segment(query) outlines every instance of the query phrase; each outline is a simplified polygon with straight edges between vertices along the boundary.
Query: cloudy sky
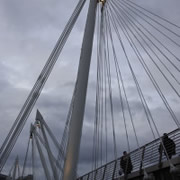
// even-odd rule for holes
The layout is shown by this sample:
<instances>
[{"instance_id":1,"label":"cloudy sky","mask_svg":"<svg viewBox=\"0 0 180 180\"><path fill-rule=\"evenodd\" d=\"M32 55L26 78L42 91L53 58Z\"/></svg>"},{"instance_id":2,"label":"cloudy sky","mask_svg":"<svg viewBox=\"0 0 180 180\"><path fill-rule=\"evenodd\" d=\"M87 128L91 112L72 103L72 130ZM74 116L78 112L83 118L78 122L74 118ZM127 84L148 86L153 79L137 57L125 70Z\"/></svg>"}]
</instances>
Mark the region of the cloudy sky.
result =
<instances>
[{"instance_id":1,"label":"cloudy sky","mask_svg":"<svg viewBox=\"0 0 180 180\"><path fill-rule=\"evenodd\" d=\"M2 144L28 95L54 46L74 8L78 1L66 0L68 1L48 0L33 0L29 1L23 0L1 0L0 5L0 88L0 119L1 123L0 138L0 145ZM79 57L88 4L86 3L70 36L38 100L11 155L9 162L13 160L18 152L21 158L24 156L29 132L30 123L35 121L34 120L37 107L42 114L59 141L60 141L72 95L77 72ZM93 54L88 90L85 115L85 119L80 154L79 175L91 170L91 166L90 161L91 157L87 150L92 149L93 126L94 122L95 104L96 72L96 53ZM169 114L151 84L147 79L146 75L141 73L140 65L135 63L136 70L136 74L140 81L152 112L155 117L158 128L160 133L171 131L176 128ZM135 93L135 86L132 82L132 78L129 74L125 66L124 71L125 84L131 104L133 115L136 120L136 127L138 132L139 140L141 145L151 140L150 131L147 127L147 122L143 121L145 117L141 104ZM142 0L134 0L139 4L159 15L171 21L180 26L180 0L152 0L146 2ZM156 76L169 102L178 118L180 115L180 101L178 97L169 87L162 77L156 72L151 64L149 64L150 68ZM119 126L117 130L118 148L118 156L120 156L123 150L127 149L124 128L121 122L116 122ZM116 97L118 93L116 84L113 89L114 91L115 119L119 119L119 102ZM179 49L170 43L168 43L170 49L180 58ZM136 148L133 140L134 136L131 128L129 133L131 144L131 150ZM109 150L109 160L113 160L112 147ZM127 44L128 51L132 60L134 55L131 51ZM112 137L109 137L109 146L112 146ZM92 52L96 52L96 34L95 37L95 46ZM178 92L180 92L179 86L176 86ZM4 170L8 172L9 165ZM176 72L175 74L180 81L179 77ZM180 38L176 40L180 43ZM180 69L180 64L176 64Z\"/></svg>"}]
</instances>

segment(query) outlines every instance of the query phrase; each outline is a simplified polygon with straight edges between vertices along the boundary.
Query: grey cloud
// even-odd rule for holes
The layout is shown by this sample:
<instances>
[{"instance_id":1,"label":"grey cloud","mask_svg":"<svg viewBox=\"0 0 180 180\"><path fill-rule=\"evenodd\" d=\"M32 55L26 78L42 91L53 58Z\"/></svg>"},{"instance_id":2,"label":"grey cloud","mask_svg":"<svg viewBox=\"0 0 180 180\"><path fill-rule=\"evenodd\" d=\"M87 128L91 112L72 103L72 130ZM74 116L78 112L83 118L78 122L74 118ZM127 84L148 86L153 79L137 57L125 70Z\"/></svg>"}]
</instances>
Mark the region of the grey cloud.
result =
<instances>
[{"instance_id":1,"label":"grey cloud","mask_svg":"<svg viewBox=\"0 0 180 180\"><path fill-rule=\"evenodd\" d=\"M1 144L24 102L52 49L74 7L77 2L65 1L63 3L59 1L31 1L25 2L19 1L13 2L9 0L2 0L0 8L0 18L1 30L0 39L2 43L0 43L0 99L0 117L2 124L2 128L0 134L0 140ZM74 82L76 78L79 56L81 45L88 2L77 23L77 24L60 57L35 107L32 112L12 154L8 162L7 173L11 163L15 158L18 153L20 157L22 163L26 147L30 123L35 120L36 109L39 109L58 140L60 141L64 127L74 87ZM91 156L90 149L92 149L93 128L95 111L96 68L95 55L93 55L88 91L80 155L79 166L79 174L83 174L91 169ZM155 91L142 69L135 59L131 49L127 50L135 68L135 72L142 88L151 111L157 125L161 133L169 131L177 127L173 123L171 118L158 96ZM122 50L118 50L118 57L120 57L124 81L134 119L138 137L141 145L153 139L151 133L142 105L137 97L137 92L128 68L125 62ZM115 81L115 74L113 70L112 75L112 80L114 89L113 96L114 114L115 114L118 155L121 156L123 150L127 149L127 144L122 115L118 94L117 85ZM168 0L164 1L162 7L162 1L148 1L138 0L138 3L158 14L164 17L168 17L174 22L180 23L179 10L179 0L174 0L174 4ZM165 87L159 76L158 81L166 94L178 118L179 116L179 99L174 97L169 89ZM109 113L108 150L108 161L113 160L113 142L111 130L112 124ZM127 126L132 150L137 148L132 127L129 118L127 118ZM39 160L37 160L37 169L39 166L40 178L42 173L42 168ZM172 15L169 14L169 7L173 8ZM149 64L152 69L157 79L158 75ZM124 106L126 114L128 106ZM162 119L167 123L162 124ZM127 48L130 46L125 42ZM179 53L178 49L173 51ZM102 143L105 144L105 138ZM30 168L30 162L27 167ZM125 104L124 96L123 103ZM105 158L103 153L103 160Z\"/></svg>"}]
</instances>

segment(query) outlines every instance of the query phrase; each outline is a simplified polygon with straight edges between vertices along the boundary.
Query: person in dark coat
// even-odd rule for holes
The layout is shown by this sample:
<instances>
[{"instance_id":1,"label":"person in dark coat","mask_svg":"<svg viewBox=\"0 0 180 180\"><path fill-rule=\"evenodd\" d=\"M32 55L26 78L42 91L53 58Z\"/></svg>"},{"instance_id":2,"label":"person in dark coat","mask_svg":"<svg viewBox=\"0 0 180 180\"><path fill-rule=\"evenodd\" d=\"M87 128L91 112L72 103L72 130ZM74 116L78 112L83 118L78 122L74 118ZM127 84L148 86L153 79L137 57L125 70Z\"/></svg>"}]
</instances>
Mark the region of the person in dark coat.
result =
<instances>
[{"instance_id":1,"label":"person in dark coat","mask_svg":"<svg viewBox=\"0 0 180 180\"><path fill-rule=\"evenodd\" d=\"M176 154L176 146L173 140L169 138L167 134L165 133L164 132L162 139L163 144L165 149L167 153L167 155L164 151L165 156L167 157L168 155L169 159L170 159L173 157L171 156ZM159 146L159 153L162 153L163 149L163 147L161 143Z\"/></svg>"},{"instance_id":2,"label":"person in dark coat","mask_svg":"<svg viewBox=\"0 0 180 180\"><path fill-rule=\"evenodd\" d=\"M125 175L130 174L133 168L130 156L128 155L126 151L124 151L123 153L123 157L122 155L120 162L120 165L123 171L123 172Z\"/></svg>"}]
</instances>

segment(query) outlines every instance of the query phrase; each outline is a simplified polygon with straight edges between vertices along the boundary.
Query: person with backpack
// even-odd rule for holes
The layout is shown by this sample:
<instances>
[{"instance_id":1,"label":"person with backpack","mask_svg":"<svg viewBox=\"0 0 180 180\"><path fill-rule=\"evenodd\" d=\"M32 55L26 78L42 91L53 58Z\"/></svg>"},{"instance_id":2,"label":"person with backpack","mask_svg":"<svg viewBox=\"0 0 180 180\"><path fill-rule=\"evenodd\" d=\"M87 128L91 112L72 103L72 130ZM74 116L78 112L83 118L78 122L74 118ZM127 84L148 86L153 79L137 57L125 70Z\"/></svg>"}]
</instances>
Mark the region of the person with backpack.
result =
<instances>
[{"instance_id":1,"label":"person with backpack","mask_svg":"<svg viewBox=\"0 0 180 180\"><path fill-rule=\"evenodd\" d=\"M176 145L173 140L168 137L167 133L164 133L162 138L162 142L166 151L165 153L164 151L164 153L167 158L167 155L170 160L171 159L173 154L174 156L176 153ZM159 153L161 154L163 150L163 147L161 143L159 146ZM167 154L166 153L167 151Z\"/></svg>"},{"instance_id":2,"label":"person with backpack","mask_svg":"<svg viewBox=\"0 0 180 180\"><path fill-rule=\"evenodd\" d=\"M128 155L126 151L125 152L124 150L123 155L121 158L120 163L120 167L122 168L123 172L125 175L130 174L133 168L133 167L130 156Z\"/></svg>"}]
</instances>

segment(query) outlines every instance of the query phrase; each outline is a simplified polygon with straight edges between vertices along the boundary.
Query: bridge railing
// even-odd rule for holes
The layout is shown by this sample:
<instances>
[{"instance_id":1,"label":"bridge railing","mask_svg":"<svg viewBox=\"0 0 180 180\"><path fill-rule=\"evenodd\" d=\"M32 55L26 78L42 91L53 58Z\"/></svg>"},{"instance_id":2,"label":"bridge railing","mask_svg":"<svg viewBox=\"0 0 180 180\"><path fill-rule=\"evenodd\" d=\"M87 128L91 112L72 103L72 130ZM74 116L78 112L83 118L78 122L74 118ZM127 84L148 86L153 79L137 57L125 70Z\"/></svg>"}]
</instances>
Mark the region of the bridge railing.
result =
<instances>
[{"instance_id":1,"label":"bridge railing","mask_svg":"<svg viewBox=\"0 0 180 180\"><path fill-rule=\"evenodd\" d=\"M158 139L157 139L153 141L131 152L128 154L130 155L133 166L133 171L139 171L144 167L149 167L156 164L160 164L162 160L163 161L167 159L163 152L161 157L159 151L160 140ZM110 162L100 167L95 170L88 173L78 178L78 180L111 180L119 177L120 163L121 156L118 159ZM178 128L167 135L175 142L176 146L176 155L180 155L180 131Z\"/></svg>"}]
</instances>

